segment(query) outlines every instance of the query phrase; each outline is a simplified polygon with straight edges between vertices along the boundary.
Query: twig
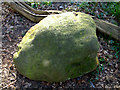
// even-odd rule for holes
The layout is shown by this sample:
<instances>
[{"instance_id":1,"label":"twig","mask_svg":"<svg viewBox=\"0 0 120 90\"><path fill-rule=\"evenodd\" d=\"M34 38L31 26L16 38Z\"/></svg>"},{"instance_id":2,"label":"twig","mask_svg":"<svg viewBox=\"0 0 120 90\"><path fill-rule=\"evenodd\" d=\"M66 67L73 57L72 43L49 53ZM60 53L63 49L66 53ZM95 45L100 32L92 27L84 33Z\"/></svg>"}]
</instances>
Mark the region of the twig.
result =
<instances>
[{"instance_id":1,"label":"twig","mask_svg":"<svg viewBox=\"0 0 120 90\"><path fill-rule=\"evenodd\" d=\"M7 36L10 42L12 41L9 35L7 33Z\"/></svg>"}]
</instances>

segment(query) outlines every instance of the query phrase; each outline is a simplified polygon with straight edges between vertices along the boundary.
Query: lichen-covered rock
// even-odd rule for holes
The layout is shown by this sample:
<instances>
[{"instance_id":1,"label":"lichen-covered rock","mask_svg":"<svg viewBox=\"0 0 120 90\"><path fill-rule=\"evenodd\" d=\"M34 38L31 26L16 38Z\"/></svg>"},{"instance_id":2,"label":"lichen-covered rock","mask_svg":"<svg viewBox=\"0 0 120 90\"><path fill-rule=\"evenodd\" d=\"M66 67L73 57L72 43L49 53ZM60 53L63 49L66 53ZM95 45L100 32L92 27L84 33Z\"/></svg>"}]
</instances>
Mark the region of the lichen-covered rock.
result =
<instances>
[{"instance_id":1,"label":"lichen-covered rock","mask_svg":"<svg viewBox=\"0 0 120 90\"><path fill-rule=\"evenodd\" d=\"M77 12L66 12L66 13L51 15L45 18L37 24L30 29L23 38L19 45L18 44L19 50L14 55L14 62L18 71L23 75L33 80L39 80L51 82L56 82L63 81L80 76L95 69L98 63L96 59L97 53L99 47L96 34L96 26L93 19L88 15L83 13Z\"/></svg>"}]
</instances>

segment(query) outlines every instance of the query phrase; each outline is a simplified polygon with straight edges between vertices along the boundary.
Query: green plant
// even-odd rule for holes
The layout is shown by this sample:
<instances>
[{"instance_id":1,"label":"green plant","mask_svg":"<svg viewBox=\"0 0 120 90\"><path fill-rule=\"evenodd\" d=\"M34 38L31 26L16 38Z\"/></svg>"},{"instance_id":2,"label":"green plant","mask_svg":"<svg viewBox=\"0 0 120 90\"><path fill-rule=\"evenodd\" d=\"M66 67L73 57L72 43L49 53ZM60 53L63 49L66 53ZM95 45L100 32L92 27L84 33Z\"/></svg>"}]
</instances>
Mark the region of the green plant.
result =
<instances>
[{"instance_id":1,"label":"green plant","mask_svg":"<svg viewBox=\"0 0 120 90\"><path fill-rule=\"evenodd\" d=\"M120 20L120 2L110 2L109 1L108 6L106 10L111 14L112 14L113 17L114 15L117 20Z\"/></svg>"},{"instance_id":2,"label":"green plant","mask_svg":"<svg viewBox=\"0 0 120 90\"><path fill-rule=\"evenodd\" d=\"M84 2L79 5L80 8L84 8L90 5L86 2Z\"/></svg>"}]
</instances>

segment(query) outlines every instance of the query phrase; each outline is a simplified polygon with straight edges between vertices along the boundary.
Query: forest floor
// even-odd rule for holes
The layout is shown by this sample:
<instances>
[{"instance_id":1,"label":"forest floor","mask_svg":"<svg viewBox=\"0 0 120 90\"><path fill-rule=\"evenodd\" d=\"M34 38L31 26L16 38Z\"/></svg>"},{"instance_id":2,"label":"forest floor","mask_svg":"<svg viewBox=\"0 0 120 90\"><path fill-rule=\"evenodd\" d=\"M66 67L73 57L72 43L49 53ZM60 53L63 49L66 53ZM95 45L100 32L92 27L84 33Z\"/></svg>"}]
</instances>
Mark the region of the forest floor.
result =
<instances>
[{"instance_id":1,"label":"forest floor","mask_svg":"<svg viewBox=\"0 0 120 90\"><path fill-rule=\"evenodd\" d=\"M19 88L23 89L24 88L66 88L120 88L120 46L120 42L116 41L113 39L109 37L98 32L97 33L98 40L99 42L100 48L98 52L98 58L100 62L100 65L94 71L79 77L65 81L65 82L54 83L50 83L42 81L37 81L31 80L25 77L18 73L13 62L13 55L17 50L17 46L22 39L22 38L25 34L32 26L36 24L16 12L7 5L3 3L2 4L2 53L1 51L2 59L2 82L0 87L4 88L10 88L14 89Z\"/></svg>"}]
</instances>

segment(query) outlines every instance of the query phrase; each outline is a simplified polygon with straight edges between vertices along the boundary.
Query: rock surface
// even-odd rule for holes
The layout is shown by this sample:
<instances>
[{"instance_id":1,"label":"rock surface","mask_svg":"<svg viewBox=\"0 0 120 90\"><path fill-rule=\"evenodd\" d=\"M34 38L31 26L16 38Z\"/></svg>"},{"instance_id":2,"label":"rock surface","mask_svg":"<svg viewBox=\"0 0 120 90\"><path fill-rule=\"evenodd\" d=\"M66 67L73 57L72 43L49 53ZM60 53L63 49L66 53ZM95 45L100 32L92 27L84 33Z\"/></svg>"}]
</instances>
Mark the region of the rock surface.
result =
<instances>
[{"instance_id":1,"label":"rock surface","mask_svg":"<svg viewBox=\"0 0 120 90\"><path fill-rule=\"evenodd\" d=\"M31 28L26 34L23 38L19 45L18 44L19 50L14 55L14 62L18 71L23 75L33 80L39 80L51 82L56 82L63 81L80 76L95 69L98 63L96 59L97 53L97 52L99 48L98 42L96 34L96 26L93 20L89 15L82 13L71 12L67 12L62 14L50 15Z\"/></svg>"}]
</instances>

